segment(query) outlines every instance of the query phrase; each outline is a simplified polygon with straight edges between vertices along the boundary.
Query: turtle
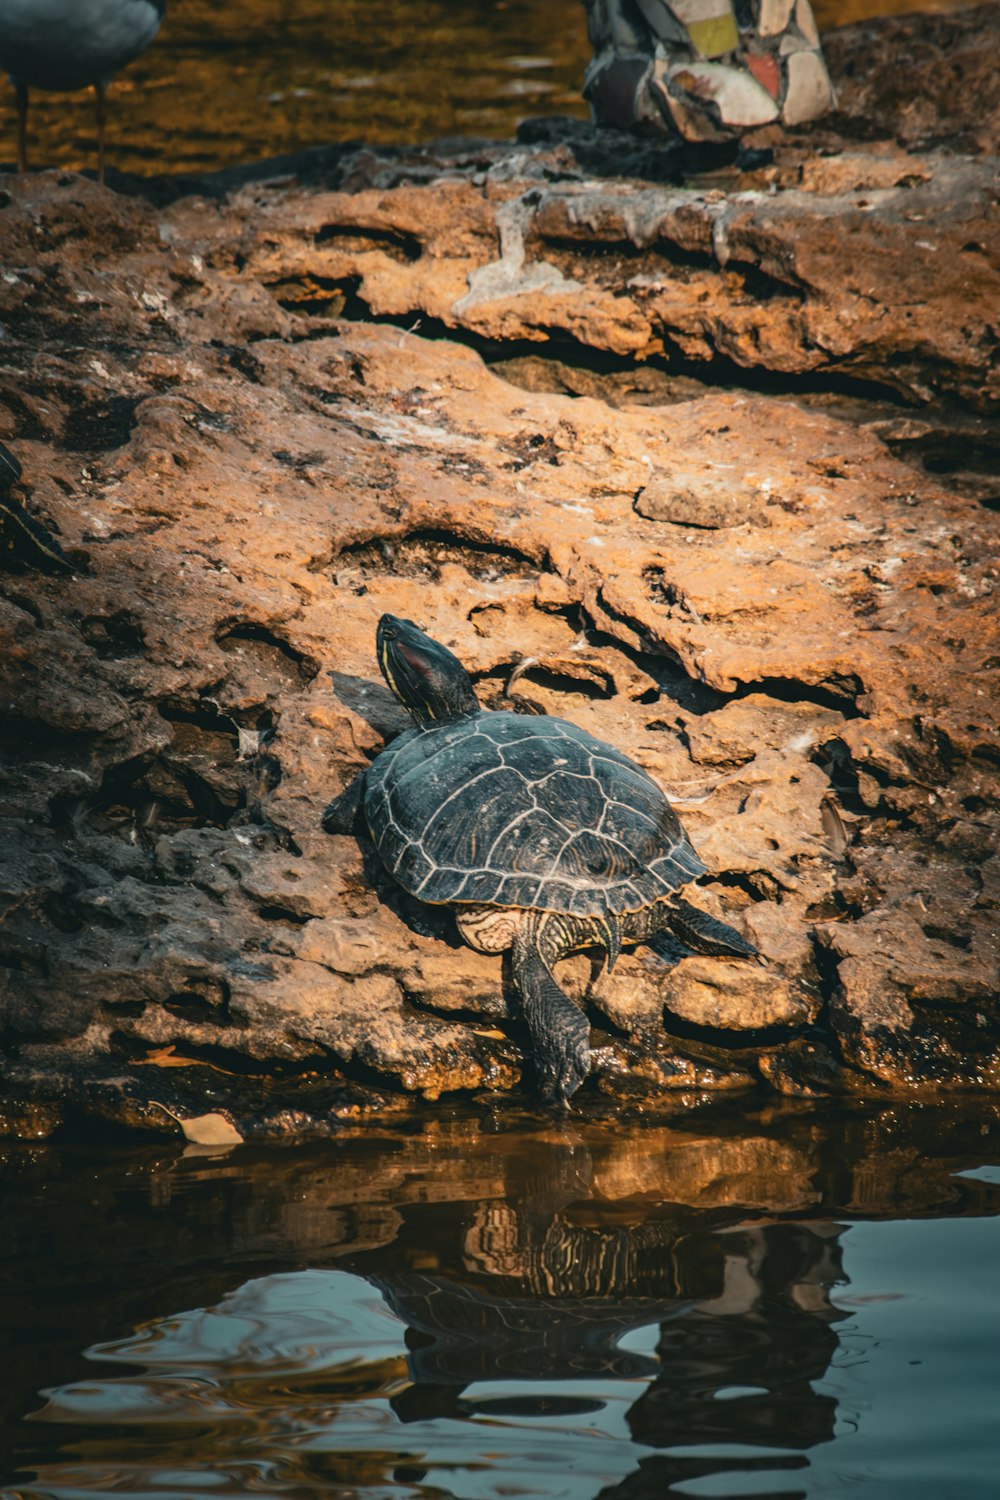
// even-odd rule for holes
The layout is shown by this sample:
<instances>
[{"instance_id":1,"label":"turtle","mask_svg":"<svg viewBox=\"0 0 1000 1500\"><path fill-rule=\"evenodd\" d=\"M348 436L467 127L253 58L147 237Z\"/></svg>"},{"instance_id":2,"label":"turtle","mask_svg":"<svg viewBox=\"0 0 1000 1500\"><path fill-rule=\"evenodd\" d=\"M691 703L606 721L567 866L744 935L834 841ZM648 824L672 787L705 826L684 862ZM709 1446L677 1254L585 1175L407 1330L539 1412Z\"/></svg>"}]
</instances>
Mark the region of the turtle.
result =
<instances>
[{"instance_id":1,"label":"turtle","mask_svg":"<svg viewBox=\"0 0 1000 1500\"><path fill-rule=\"evenodd\" d=\"M669 931L697 953L759 961L758 949L733 928L689 903L678 891L707 872L662 789L632 758L563 718L482 708L465 667L453 653L409 620L384 613L375 632L377 658L386 683L414 720L414 727L399 735L327 806L321 822L328 833L367 833L394 882L423 903L453 908L460 937L480 953L510 953L511 972L530 1035L541 1096L565 1105L590 1071L589 1020L553 978L559 960L581 949L603 948L609 973L622 948Z\"/></svg>"}]
</instances>

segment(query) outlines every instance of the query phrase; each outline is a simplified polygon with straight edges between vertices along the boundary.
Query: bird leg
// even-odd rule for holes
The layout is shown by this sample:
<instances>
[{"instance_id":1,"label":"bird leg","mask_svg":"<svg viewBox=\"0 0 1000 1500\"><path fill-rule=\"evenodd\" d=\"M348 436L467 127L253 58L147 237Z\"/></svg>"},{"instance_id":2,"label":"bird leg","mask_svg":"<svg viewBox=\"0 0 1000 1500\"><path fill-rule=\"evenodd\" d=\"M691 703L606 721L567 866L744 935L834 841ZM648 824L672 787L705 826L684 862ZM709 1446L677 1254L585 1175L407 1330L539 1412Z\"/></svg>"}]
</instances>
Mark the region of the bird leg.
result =
<instances>
[{"instance_id":1,"label":"bird leg","mask_svg":"<svg viewBox=\"0 0 1000 1500\"><path fill-rule=\"evenodd\" d=\"M28 171L27 156L27 134L28 90L27 86L19 78L15 83L17 115L17 169L20 174Z\"/></svg>"},{"instance_id":2,"label":"bird leg","mask_svg":"<svg viewBox=\"0 0 1000 1500\"><path fill-rule=\"evenodd\" d=\"M105 183L105 134L107 114L106 99L106 86L102 81L94 84L96 100L96 115L98 139L98 182L102 187Z\"/></svg>"}]
</instances>

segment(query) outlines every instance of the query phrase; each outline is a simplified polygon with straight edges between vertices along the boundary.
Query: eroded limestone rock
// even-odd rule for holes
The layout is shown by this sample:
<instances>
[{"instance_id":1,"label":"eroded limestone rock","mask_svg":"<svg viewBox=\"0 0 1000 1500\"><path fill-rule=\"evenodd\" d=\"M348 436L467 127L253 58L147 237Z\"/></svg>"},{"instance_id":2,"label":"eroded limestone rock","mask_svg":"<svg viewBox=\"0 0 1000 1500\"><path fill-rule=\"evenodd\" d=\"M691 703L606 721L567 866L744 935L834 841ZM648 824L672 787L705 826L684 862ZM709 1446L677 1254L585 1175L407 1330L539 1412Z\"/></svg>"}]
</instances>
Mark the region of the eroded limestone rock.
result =
<instances>
[{"instance_id":1,"label":"eroded limestone rock","mask_svg":"<svg viewBox=\"0 0 1000 1500\"><path fill-rule=\"evenodd\" d=\"M511 1090L520 1082L523 1034L499 961L460 947L450 916L405 898L355 839L321 833L322 807L407 721L377 675L372 640L382 610L414 617L464 659L486 705L558 713L628 751L671 794L711 872L692 898L753 936L769 968L636 952L607 977L579 959L569 985L595 1022L595 1090L644 1100L766 1081L791 1093L997 1086L997 673L995 514L889 451L872 420L846 421L801 399L687 385L673 404L612 404L598 397L522 388L492 373L476 350L426 333L549 343L553 333L620 355L670 345L785 374L855 369L884 384L986 404L991 376L982 329L994 272L961 245L981 242L984 160L861 148L804 163L794 142L773 166L774 191L541 180L556 148L494 147L432 179L393 157L360 159L333 189L284 180L155 207L62 174L4 180L0 435L23 463L26 502L86 570L73 577L4 573L0 609L4 774L1 797L0 1035L6 1128L47 1132L83 1113L150 1129L230 1103L289 1132L321 1131L404 1094ZM506 256L507 267L552 263L563 280L467 301L478 272ZM744 269L753 264L795 291L767 297ZM408 325L355 321L350 289L374 311ZM954 319L949 277L981 315Z\"/></svg>"}]
</instances>

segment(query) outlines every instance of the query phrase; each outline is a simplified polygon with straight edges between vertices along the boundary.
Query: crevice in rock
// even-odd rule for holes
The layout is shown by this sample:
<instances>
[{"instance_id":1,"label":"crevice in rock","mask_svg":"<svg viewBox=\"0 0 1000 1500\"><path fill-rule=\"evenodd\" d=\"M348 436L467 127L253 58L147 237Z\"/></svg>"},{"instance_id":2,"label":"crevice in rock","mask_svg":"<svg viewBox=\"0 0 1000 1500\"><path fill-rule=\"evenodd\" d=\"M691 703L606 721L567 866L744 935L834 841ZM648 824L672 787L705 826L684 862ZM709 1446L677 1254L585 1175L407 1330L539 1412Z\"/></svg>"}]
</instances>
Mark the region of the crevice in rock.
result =
<instances>
[{"instance_id":1,"label":"crevice in rock","mask_svg":"<svg viewBox=\"0 0 1000 1500\"><path fill-rule=\"evenodd\" d=\"M908 424L904 419L882 431L876 424L878 435L895 455L910 462L917 462L929 473L946 479L966 473L981 475L995 482L1000 471L1000 429L982 418L946 423L939 427L930 425L933 417L929 414ZM983 502L993 508L1000 504L1000 484L998 494Z\"/></svg>"},{"instance_id":2,"label":"crevice in rock","mask_svg":"<svg viewBox=\"0 0 1000 1500\"><path fill-rule=\"evenodd\" d=\"M788 1041L805 1030L801 1025L776 1025L744 1030L703 1026L680 1017L665 1007L663 1026L665 1036L672 1041L683 1044L682 1048L699 1048L693 1055L695 1060L718 1060L720 1054L730 1054L730 1062L734 1054L744 1054L743 1061L751 1059L753 1054Z\"/></svg>"},{"instance_id":3,"label":"crevice in rock","mask_svg":"<svg viewBox=\"0 0 1000 1500\"><path fill-rule=\"evenodd\" d=\"M33 619L39 628L45 628L44 616L36 601L21 592L12 590L5 590L3 595L8 601Z\"/></svg>"},{"instance_id":4,"label":"crevice in rock","mask_svg":"<svg viewBox=\"0 0 1000 1500\"><path fill-rule=\"evenodd\" d=\"M367 539L346 545L323 567L356 566L374 576L419 577L434 581L439 579L442 566L452 564L464 567L476 581L495 582L514 577L533 577L552 568L548 556L535 557L517 548L471 530L453 531L441 528L416 528L396 536Z\"/></svg>"},{"instance_id":5,"label":"crevice in rock","mask_svg":"<svg viewBox=\"0 0 1000 1500\"><path fill-rule=\"evenodd\" d=\"M802 303L805 299L805 290L801 285L770 273L757 262L731 258L722 266L713 251L686 247L664 237L642 246L627 238L608 240L528 233L528 241L542 248L547 258L554 257L561 270L572 272L574 260L580 266L591 267L600 260L614 258L616 262L631 261L643 266L651 283L661 274L673 281L691 279L676 272L692 271L703 276L707 273L721 280L734 274L740 276L746 296L759 303L782 298ZM617 290L626 279L623 268L618 264L612 286ZM643 282L632 281L626 283L641 294Z\"/></svg>"},{"instance_id":6,"label":"crevice in rock","mask_svg":"<svg viewBox=\"0 0 1000 1500\"><path fill-rule=\"evenodd\" d=\"M341 318L351 321L393 321L389 320L373 320L366 303L357 294L363 278L359 275L332 277L306 273L296 276L265 282L265 287L284 310L290 313L322 318ZM413 321L412 315L408 320L401 320L397 326L405 327ZM259 339L269 338L271 334L260 332Z\"/></svg>"},{"instance_id":7,"label":"crevice in rock","mask_svg":"<svg viewBox=\"0 0 1000 1500\"><path fill-rule=\"evenodd\" d=\"M207 696L196 699L180 699L172 697L162 699L157 705L157 710L161 717L171 724L189 725L215 737L225 738L231 745L237 738L236 729L228 714L224 713Z\"/></svg>"},{"instance_id":8,"label":"crevice in rock","mask_svg":"<svg viewBox=\"0 0 1000 1500\"><path fill-rule=\"evenodd\" d=\"M720 388L730 393L792 398L842 396L866 402L865 420L915 408L916 403L894 386L846 369L830 367L820 371L800 371L790 374L760 365L744 366L717 349L704 361L686 355L665 327L655 330L664 343L665 354L643 361L586 344L558 325L535 325L538 338L493 340L470 329L429 316L417 307L405 313L375 313L361 293L362 275L338 278L302 277L266 284L286 311L307 312L396 327L429 340L448 340L474 349L490 368L529 356L540 363L562 364L601 376L641 370L647 366L675 378L692 379L706 389ZM520 388L537 388L512 379L505 368L494 372ZM675 399L690 400L689 389ZM575 395L575 391L555 385L566 394ZM333 302L342 303L333 313Z\"/></svg>"},{"instance_id":9,"label":"crevice in rock","mask_svg":"<svg viewBox=\"0 0 1000 1500\"><path fill-rule=\"evenodd\" d=\"M864 684L854 674L833 674L817 684L809 684L797 678L765 677L741 682L735 690L729 693L718 692L720 700L714 707L755 694L765 694L777 700L796 704L805 703L838 711L846 718L864 717L857 705L857 699L865 690ZM640 636L644 643L644 651L654 655L664 655L675 661L682 670L679 657L666 646L656 646L650 639L647 626L609 605L601 590L598 596L601 607ZM661 569L649 569L645 575L650 581L650 592L657 602L671 608L688 609L683 593L670 581L665 579Z\"/></svg>"},{"instance_id":10,"label":"crevice in rock","mask_svg":"<svg viewBox=\"0 0 1000 1500\"><path fill-rule=\"evenodd\" d=\"M180 991L169 996L162 1002L162 1008L179 1019L192 1023L219 1026L231 1024L229 1012L229 988L225 985L221 999L212 999L198 990ZM121 1007L115 1006L115 1015L120 1013Z\"/></svg>"},{"instance_id":11,"label":"crevice in rock","mask_svg":"<svg viewBox=\"0 0 1000 1500\"><path fill-rule=\"evenodd\" d=\"M414 263L421 259L424 252L422 244L418 238L403 231L368 225L338 223L324 225L314 234L313 243L317 246L339 242L339 247L346 251L362 251L379 250L401 263Z\"/></svg>"},{"instance_id":12,"label":"crevice in rock","mask_svg":"<svg viewBox=\"0 0 1000 1500\"><path fill-rule=\"evenodd\" d=\"M740 890L750 895L754 902L767 901L780 904L783 893L780 883L763 868L743 872L723 871L713 872L698 883L711 886L715 884Z\"/></svg>"},{"instance_id":13,"label":"crevice in rock","mask_svg":"<svg viewBox=\"0 0 1000 1500\"><path fill-rule=\"evenodd\" d=\"M623 625L627 630L638 638L640 651L643 655L654 659L660 657L670 662L678 671L686 676L681 658L675 650L665 643L657 643L653 641L648 627L644 622L617 606L610 603L603 588L599 586L597 592L597 602L602 612Z\"/></svg>"},{"instance_id":14,"label":"crevice in rock","mask_svg":"<svg viewBox=\"0 0 1000 1500\"><path fill-rule=\"evenodd\" d=\"M758 303L779 300L790 300L802 304L806 301L806 292L801 284L783 279L765 270L759 263L730 258L722 269L722 274L735 272L743 280L743 290L749 298Z\"/></svg>"},{"instance_id":15,"label":"crevice in rock","mask_svg":"<svg viewBox=\"0 0 1000 1500\"><path fill-rule=\"evenodd\" d=\"M252 384L261 385L264 371L264 365L242 345L232 345L214 339L209 342L211 347L218 350L225 358L227 364L239 373Z\"/></svg>"},{"instance_id":16,"label":"crevice in rock","mask_svg":"<svg viewBox=\"0 0 1000 1500\"><path fill-rule=\"evenodd\" d=\"M655 328L664 352L644 360L587 345L561 326L536 324L537 338L498 340L428 315L416 307L404 313L376 313L360 291L365 281L361 273L335 278L309 273L264 283L282 307L293 313L394 326L429 340L450 340L475 350L499 377L524 390L548 389L572 396L601 394L592 388L580 392L564 381L541 382L517 377L516 362L529 360L535 369L563 366L598 378L654 370L683 387L674 394L660 394L661 403L692 399L692 383L700 389L792 400L806 406L829 401L847 403L840 415L861 425L923 407L903 380L895 384L868 371L830 364L821 370L800 370L792 374L760 364L742 365L715 347L702 360L686 354L668 326ZM724 269L739 272L749 299L802 299L802 291L748 262L730 262ZM962 407L945 392L934 392L935 403ZM718 270L714 258L706 255L704 265ZM585 246L569 240L576 253L583 254ZM960 466L961 444L957 444L954 456ZM925 383L922 378L912 383L917 390Z\"/></svg>"},{"instance_id":17,"label":"crevice in rock","mask_svg":"<svg viewBox=\"0 0 1000 1500\"><path fill-rule=\"evenodd\" d=\"M275 679L275 686L281 689L306 687L314 680L320 669L319 662L299 650L267 626L256 622L246 621L227 626L216 634L216 643L223 652L239 651L252 657L258 670L265 680Z\"/></svg>"},{"instance_id":18,"label":"crevice in rock","mask_svg":"<svg viewBox=\"0 0 1000 1500\"><path fill-rule=\"evenodd\" d=\"M499 1014L469 1007L449 1007L437 1006L423 996L411 991L395 969L378 966L372 972L385 972L399 984L407 1004L416 1012L450 1023L455 1022L475 1028L501 1031L509 1039L515 1041L525 1052L530 1045L527 1027L520 1015L519 1009L512 1009L506 1014ZM505 999L508 992L507 984L498 970L495 988L498 993L503 993ZM515 995L514 1000L515 1006L520 1007Z\"/></svg>"},{"instance_id":19,"label":"crevice in rock","mask_svg":"<svg viewBox=\"0 0 1000 1500\"><path fill-rule=\"evenodd\" d=\"M87 616L80 621L80 633L100 659L121 660L142 654L145 648L145 637L141 623L135 616L124 610L119 610L113 614L104 616Z\"/></svg>"},{"instance_id":20,"label":"crevice in rock","mask_svg":"<svg viewBox=\"0 0 1000 1500\"><path fill-rule=\"evenodd\" d=\"M862 763L857 762L844 742L835 736L815 747L809 758L822 769L841 804L848 813L871 820L879 819L891 820L898 833L918 826L908 814L890 805L885 795L892 788L905 788L906 781L891 777L884 769L867 760ZM862 795L860 783L861 774L872 781L881 789L879 799L874 808Z\"/></svg>"},{"instance_id":21,"label":"crevice in rock","mask_svg":"<svg viewBox=\"0 0 1000 1500\"><path fill-rule=\"evenodd\" d=\"M139 839L146 828L167 832L180 827L226 826L239 808L244 791L237 781L236 733L223 717L160 704L160 712L175 728L173 745L160 754L145 753L105 767L99 789L89 796L56 796L50 805L53 827L71 827L83 818L100 833L122 832ZM198 758L207 769L204 774L190 762Z\"/></svg>"},{"instance_id":22,"label":"crevice in rock","mask_svg":"<svg viewBox=\"0 0 1000 1500\"><path fill-rule=\"evenodd\" d=\"M864 717L863 713L857 706L857 698L865 692L864 684L853 674L834 674L817 684L808 684L796 678L765 677L741 683L731 698L737 700L756 694L764 694L779 701L795 704L809 704L837 711L848 719Z\"/></svg>"},{"instance_id":23,"label":"crevice in rock","mask_svg":"<svg viewBox=\"0 0 1000 1500\"><path fill-rule=\"evenodd\" d=\"M264 1061L222 1044L193 1043L184 1038L176 1044L182 1049L180 1055L191 1060L192 1064L201 1064L213 1068L221 1074L233 1075L237 1080L246 1078L291 1079L312 1073L315 1069L315 1060L288 1061L276 1056L270 1056ZM136 1063L142 1063L148 1058L149 1044L122 1031L113 1031L109 1038L110 1045L126 1058ZM155 1074L155 1066L147 1070Z\"/></svg>"},{"instance_id":24,"label":"crevice in rock","mask_svg":"<svg viewBox=\"0 0 1000 1500\"><path fill-rule=\"evenodd\" d=\"M717 885L727 888L742 891L755 904L773 899L778 886L764 871L756 872L721 870L700 878L697 885Z\"/></svg>"},{"instance_id":25,"label":"crevice in rock","mask_svg":"<svg viewBox=\"0 0 1000 1500\"><path fill-rule=\"evenodd\" d=\"M74 402L65 419L62 436L65 447L72 452L105 452L125 446L136 425L135 412L142 398L122 395L101 396L89 402Z\"/></svg>"},{"instance_id":26,"label":"crevice in rock","mask_svg":"<svg viewBox=\"0 0 1000 1500\"><path fill-rule=\"evenodd\" d=\"M592 700L611 700L617 695L613 679L610 673L601 674L602 681L597 681L592 673L575 675L567 671L559 671L539 664L524 667L518 671L518 684L533 685L556 694L582 697ZM474 675L476 683L496 676L495 672ZM519 686L511 694L511 698L524 697ZM544 713L549 710L539 708L538 712Z\"/></svg>"},{"instance_id":27,"label":"crevice in rock","mask_svg":"<svg viewBox=\"0 0 1000 1500\"><path fill-rule=\"evenodd\" d=\"M257 914L264 922L276 924L297 929L303 927L314 919L314 914L298 912L288 907L276 904L259 906Z\"/></svg>"},{"instance_id":28,"label":"crevice in rock","mask_svg":"<svg viewBox=\"0 0 1000 1500\"><path fill-rule=\"evenodd\" d=\"M69 935L75 935L89 925L89 911L86 919L76 910L78 891L72 884L67 884L62 889L48 891L40 903L40 910L56 931Z\"/></svg>"}]
</instances>

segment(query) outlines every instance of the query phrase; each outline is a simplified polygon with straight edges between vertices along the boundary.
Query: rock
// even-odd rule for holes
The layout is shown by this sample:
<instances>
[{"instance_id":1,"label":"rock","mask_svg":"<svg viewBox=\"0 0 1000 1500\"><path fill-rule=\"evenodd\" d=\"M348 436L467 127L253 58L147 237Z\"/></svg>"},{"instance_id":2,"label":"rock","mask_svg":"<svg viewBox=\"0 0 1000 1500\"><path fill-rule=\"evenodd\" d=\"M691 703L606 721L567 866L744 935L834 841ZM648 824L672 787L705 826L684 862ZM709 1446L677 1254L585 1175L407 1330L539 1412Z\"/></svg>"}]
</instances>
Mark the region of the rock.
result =
<instances>
[{"instance_id":1,"label":"rock","mask_svg":"<svg viewBox=\"0 0 1000 1500\"><path fill-rule=\"evenodd\" d=\"M793 992L787 981L772 971L736 971L715 961L695 957L686 959L672 971L663 988L664 999L668 1010L688 1023L713 1031L756 1031L774 1027L799 1025L812 1021L819 1009L819 998Z\"/></svg>"},{"instance_id":2,"label":"rock","mask_svg":"<svg viewBox=\"0 0 1000 1500\"><path fill-rule=\"evenodd\" d=\"M864 139L883 138L897 140L907 151L920 150L924 143L950 141L958 151L996 155L1000 141L1000 81L993 63L998 21L994 6L983 4L958 12L927 15L901 14L829 31L824 38L824 51L837 88L839 110Z\"/></svg>"},{"instance_id":3,"label":"rock","mask_svg":"<svg viewBox=\"0 0 1000 1500\"><path fill-rule=\"evenodd\" d=\"M828 109L834 101L833 91L826 66L821 55L815 51L790 50L785 60L785 67L787 80L784 101L781 108L781 117L784 124L792 126L814 119Z\"/></svg>"},{"instance_id":4,"label":"rock","mask_svg":"<svg viewBox=\"0 0 1000 1500\"><path fill-rule=\"evenodd\" d=\"M788 24L795 0L760 0L757 24L758 31L763 37L778 35L784 32Z\"/></svg>"},{"instance_id":5,"label":"rock","mask_svg":"<svg viewBox=\"0 0 1000 1500\"><path fill-rule=\"evenodd\" d=\"M708 102L713 105L726 125L742 128L767 124L777 118L778 111L774 98L751 76L737 68L709 62L678 63L666 72L667 89L678 91L689 108L697 109Z\"/></svg>"},{"instance_id":6,"label":"rock","mask_svg":"<svg viewBox=\"0 0 1000 1500\"><path fill-rule=\"evenodd\" d=\"M637 1103L646 1107L670 1100L680 1094L689 1100L720 1091L735 1091L751 1087L755 1081L754 1073L736 1066L729 1059L719 1066L644 1044L640 1047L617 1041L600 1049L594 1057L593 1068L598 1089L625 1103Z\"/></svg>"},{"instance_id":7,"label":"rock","mask_svg":"<svg viewBox=\"0 0 1000 1500\"><path fill-rule=\"evenodd\" d=\"M761 506L732 492L732 484L704 473L675 471L654 474L635 500L635 511L649 519L685 526L693 526L712 530L741 525L760 512Z\"/></svg>"},{"instance_id":8,"label":"rock","mask_svg":"<svg viewBox=\"0 0 1000 1500\"><path fill-rule=\"evenodd\" d=\"M322 809L407 721L376 671L373 628L383 609L418 619L466 661L486 705L557 713L623 748L672 794L710 872L688 897L753 937L769 967L638 950L605 976L591 954L566 965L568 985L595 1025L597 1091L644 1107L762 1081L790 1094L995 1088L1000 1044L996 1003L996 517L987 494L994 367L983 327L996 289L984 209L993 166L973 155L860 142L821 128L808 152L793 132L762 176L678 188L591 173L593 134L448 153L339 153L326 179L245 172L185 197L161 183L128 200L65 173L5 179L0 438L21 462L26 496L89 573L0 573L0 1032L0 1115L12 1130L44 1132L84 1116L157 1132L173 1128L157 1101L184 1119L221 1112L246 1139L333 1131L360 1114L454 1091L513 1094L522 1083L524 1029L500 961L458 946L451 915L403 897L362 840L321 832ZM458 339L563 355L558 372L527 390ZM977 486L943 484L944 396L955 445L982 465ZM917 426L871 396L873 386L906 391ZM762 383L795 380L792 396L733 386L735 364ZM951 18L955 45L995 23ZM941 37L941 18L906 19L912 35ZM726 386L696 384L698 360ZM580 396L563 393L578 354Z\"/></svg>"},{"instance_id":9,"label":"rock","mask_svg":"<svg viewBox=\"0 0 1000 1500\"><path fill-rule=\"evenodd\" d=\"M744 764L765 750L806 753L834 738L845 717L839 710L805 702L787 702L757 693L750 693L727 704L722 708L702 715L682 714L679 720L693 761L700 765L723 766Z\"/></svg>"}]
</instances>

